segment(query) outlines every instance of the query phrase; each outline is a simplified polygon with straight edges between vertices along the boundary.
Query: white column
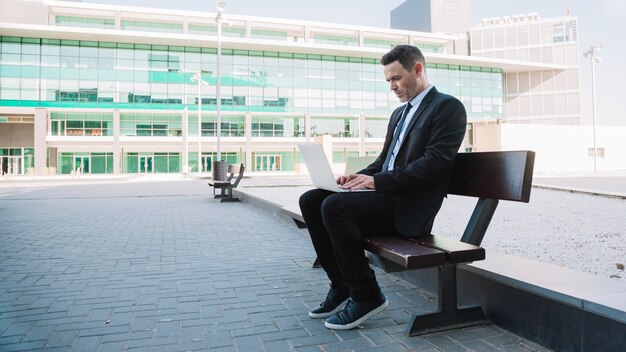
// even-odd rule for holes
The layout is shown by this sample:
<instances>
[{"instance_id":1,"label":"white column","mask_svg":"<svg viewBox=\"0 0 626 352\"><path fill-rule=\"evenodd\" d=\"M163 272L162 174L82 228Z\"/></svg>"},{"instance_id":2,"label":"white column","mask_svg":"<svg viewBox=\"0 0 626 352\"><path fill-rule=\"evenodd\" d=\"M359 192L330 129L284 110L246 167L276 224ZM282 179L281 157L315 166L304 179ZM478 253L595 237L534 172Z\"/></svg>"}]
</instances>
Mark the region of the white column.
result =
<instances>
[{"instance_id":1,"label":"white column","mask_svg":"<svg viewBox=\"0 0 626 352\"><path fill-rule=\"evenodd\" d=\"M306 143L311 141L311 115L307 113L305 116L304 131Z\"/></svg>"},{"instance_id":2,"label":"white column","mask_svg":"<svg viewBox=\"0 0 626 352\"><path fill-rule=\"evenodd\" d=\"M113 110L113 174L121 174L123 157L122 152L120 140L121 128L120 117L120 113L118 109Z\"/></svg>"},{"instance_id":3,"label":"white column","mask_svg":"<svg viewBox=\"0 0 626 352\"><path fill-rule=\"evenodd\" d=\"M182 171L185 175L190 171L189 166L189 160L188 129L188 109L185 107L183 110L181 115L182 119L182 148L183 152L182 159Z\"/></svg>"},{"instance_id":4,"label":"white column","mask_svg":"<svg viewBox=\"0 0 626 352\"><path fill-rule=\"evenodd\" d=\"M189 21L188 16L183 16L183 34L188 34L188 29Z\"/></svg>"},{"instance_id":5,"label":"white column","mask_svg":"<svg viewBox=\"0 0 626 352\"><path fill-rule=\"evenodd\" d=\"M46 166L47 156L47 146L46 142L48 119L47 109L41 108L36 108L34 116L34 171L35 175L44 175Z\"/></svg>"},{"instance_id":6,"label":"white column","mask_svg":"<svg viewBox=\"0 0 626 352\"><path fill-rule=\"evenodd\" d=\"M252 117L250 112L246 112L245 115L245 133L244 131L245 137L245 170L252 170L252 143L251 138L252 132L251 134L252 124L251 117Z\"/></svg>"},{"instance_id":7,"label":"white column","mask_svg":"<svg viewBox=\"0 0 626 352\"><path fill-rule=\"evenodd\" d=\"M364 156L366 155L365 150L365 142L366 134L365 121L365 117L363 112L362 112L358 115L359 127L359 156Z\"/></svg>"}]
</instances>

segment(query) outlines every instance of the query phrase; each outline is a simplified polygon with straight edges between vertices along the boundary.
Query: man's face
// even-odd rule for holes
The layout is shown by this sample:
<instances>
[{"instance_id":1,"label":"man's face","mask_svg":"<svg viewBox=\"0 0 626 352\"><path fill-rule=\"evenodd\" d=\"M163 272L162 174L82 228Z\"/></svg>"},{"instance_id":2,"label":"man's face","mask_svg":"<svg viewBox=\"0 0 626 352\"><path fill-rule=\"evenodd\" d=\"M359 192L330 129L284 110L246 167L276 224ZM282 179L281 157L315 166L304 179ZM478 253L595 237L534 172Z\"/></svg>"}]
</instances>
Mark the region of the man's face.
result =
<instances>
[{"instance_id":1,"label":"man's face","mask_svg":"<svg viewBox=\"0 0 626 352\"><path fill-rule=\"evenodd\" d=\"M398 60L384 66L384 73L386 81L390 83L390 88L402 103L409 101L419 94L425 87L422 88L422 80L423 68L421 64L417 63L412 67L411 71L407 71Z\"/></svg>"}]
</instances>

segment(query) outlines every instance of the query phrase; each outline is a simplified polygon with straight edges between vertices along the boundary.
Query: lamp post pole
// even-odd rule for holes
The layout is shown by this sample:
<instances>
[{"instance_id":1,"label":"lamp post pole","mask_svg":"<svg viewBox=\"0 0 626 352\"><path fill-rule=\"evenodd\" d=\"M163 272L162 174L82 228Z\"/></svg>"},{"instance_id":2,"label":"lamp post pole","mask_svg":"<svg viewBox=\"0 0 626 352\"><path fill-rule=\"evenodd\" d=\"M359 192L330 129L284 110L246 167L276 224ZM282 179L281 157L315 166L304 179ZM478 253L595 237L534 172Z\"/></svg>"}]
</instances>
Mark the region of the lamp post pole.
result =
<instances>
[{"instance_id":1,"label":"lamp post pole","mask_svg":"<svg viewBox=\"0 0 626 352\"><path fill-rule=\"evenodd\" d=\"M592 108L593 130L593 151L594 169L594 173L598 172L597 171L597 148L596 125L596 98L595 67L595 63L599 62L603 59L595 54L600 50L601 46L600 44L593 44L583 55L587 58L591 59L592 85Z\"/></svg>"},{"instance_id":2,"label":"lamp post pole","mask_svg":"<svg viewBox=\"0 0 626 352\"><path fill-rule=\"evenodd\" d=\"M202 133L201 129L202 109L202 84L201 71L197 73L198 89L198 173L204 172L202 165L202 154L201 143Z\"/></svg>"},{"instance_id":3,"label":"lamp post pole","mask_svg":"<svg viewBox=\"0 0 626 352\"><path fill-rule=\"evenodd\" d=\"M216 131L217 135L216 158L217 162L221 160L221 37L223 17L222 14L226 7L226 2L218 2L217 7L218 12L215 19L217 26L217 69L216 92L216 118L217 126Z\"/></svg>"},{"instance_id":4,"label":"lamp post pole","mask_svg":"<svg viewBox=\"0 0 626 352\"><path fill-rule=\"evenodd\" d=\"M202 166L201 141L202 136L201 132L202 106L202 85L209 85L204 81L202 79L202 72L201 70L193 74L191 80L198 83L198 173L204 171Z\"/></svg>"}]
</instances>

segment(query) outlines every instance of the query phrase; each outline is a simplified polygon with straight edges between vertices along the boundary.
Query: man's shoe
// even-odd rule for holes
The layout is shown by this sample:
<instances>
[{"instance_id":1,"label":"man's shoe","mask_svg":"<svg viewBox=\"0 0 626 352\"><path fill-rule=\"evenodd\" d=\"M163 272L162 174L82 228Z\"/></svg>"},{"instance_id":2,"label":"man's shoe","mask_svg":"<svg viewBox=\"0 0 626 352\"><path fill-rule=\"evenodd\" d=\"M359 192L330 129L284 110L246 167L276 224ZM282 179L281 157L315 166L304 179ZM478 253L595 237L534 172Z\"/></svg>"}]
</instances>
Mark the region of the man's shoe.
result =
<instances>
[{"instance_id":1,"label":"man's shoe","mask_svg":"<svg viewBox=\"0 0 626 352\"><path fill-rule=\"evenodd\" d=\"M382 293L381 293L378 299L371 301L355 302L357 301L350 300L343 309L335 315L329 318L325 322L325 327L331 329L344 330L353 329L361 324L371 317L385 309L389 304Z\"/></svg>"},{"instance_id":2,"label":"man's shoe","mask_svg":"<svg viewBox=\"0 0 626 352\"><path fill-rule=\"evenodd\" d=\"M312 318L318 319L331 317L341 310L349 299L350 297L350 293L349 288L342 288L338 289L330 289L325 300L320 305L320 306L314 309L309 312L309 316Z\"/></svg>"}]
</instances>

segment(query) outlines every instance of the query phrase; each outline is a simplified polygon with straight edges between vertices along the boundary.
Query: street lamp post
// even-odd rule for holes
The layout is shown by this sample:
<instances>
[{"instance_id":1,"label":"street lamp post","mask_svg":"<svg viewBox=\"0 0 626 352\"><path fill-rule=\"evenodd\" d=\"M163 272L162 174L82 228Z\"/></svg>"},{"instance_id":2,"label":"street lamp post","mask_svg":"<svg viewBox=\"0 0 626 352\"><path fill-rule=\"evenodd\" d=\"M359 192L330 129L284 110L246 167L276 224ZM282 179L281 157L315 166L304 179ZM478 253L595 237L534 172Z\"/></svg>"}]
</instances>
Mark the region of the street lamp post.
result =
<instances>
[{"instance_id":1,"label":"street lamp post","mask_svg":"<svg viewBox=\"0 0 626 352\"><path fill-rule=\"evenodd\" d=\"M192 76L191 80L198 83L198 173L204 171L202 166L201 143L201 137L202 139L201 130L202 106L202 85L208 85L208 83L202 80L202 76L201 75L202 71L198 71Z\"/></svg>"},{"instance_id":2,"label":"street lamp post","mask_svg":"<svg viewBox=\"0 0 626 352\"><path fill-rule=\"evenodd\" d=\"M595 75L595 63L599 62L603 59L595 54L600 50L601 46L600 44L594 44L583 54L585 58L591 58L592 86L592 107L593 129L593 151L594 169L594 173L598 172L597 171L597 154L596 131L596 95L595 88L596 90Z\"/></svg>"},{"instance_id":3,"label":"street lamp post","mask_svg":"<svg viewBox=\"0 0 626 352\"><path fill-rule=\"evenodd\" d=\"M216 16L215 21L217 25L217 66L216 95L216 111L217 127L216 131L217 135L216 158L218 162L221 160L221 37L223 17L222 15L225 10L227 6L225 2L219 2L217 5L217 9L218 11Z\"/></svg>"}]
</instances>

